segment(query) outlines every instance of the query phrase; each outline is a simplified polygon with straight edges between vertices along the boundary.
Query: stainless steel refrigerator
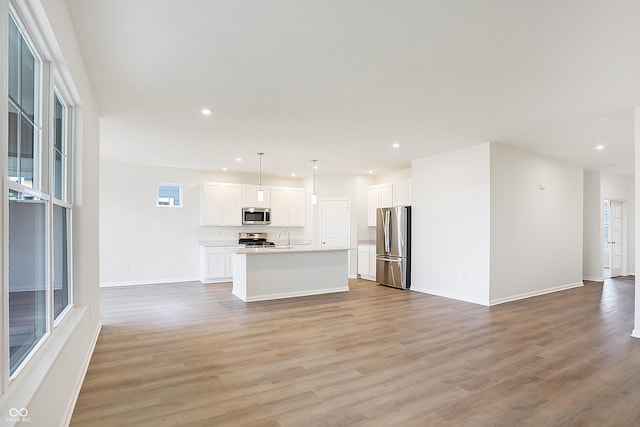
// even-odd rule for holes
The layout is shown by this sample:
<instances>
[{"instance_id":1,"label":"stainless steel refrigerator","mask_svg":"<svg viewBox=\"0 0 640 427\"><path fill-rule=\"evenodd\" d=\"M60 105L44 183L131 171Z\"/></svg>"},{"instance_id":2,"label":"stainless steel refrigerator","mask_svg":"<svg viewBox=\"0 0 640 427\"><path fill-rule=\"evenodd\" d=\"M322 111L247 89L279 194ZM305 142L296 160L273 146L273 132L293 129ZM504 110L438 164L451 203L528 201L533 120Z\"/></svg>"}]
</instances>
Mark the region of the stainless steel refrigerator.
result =
<instances>
[{"instance_id":1,"label":"stainless steel refrigerator","mask_svg":"<svg viewBox=\"0 0 640 427\"><path fill-rule=\"evenodd\" d=\"M411 281L411 207L406 205L401 207L377 208L376 239L376 281L383 285L409 290Z\"/></svg>"}]
</instances>

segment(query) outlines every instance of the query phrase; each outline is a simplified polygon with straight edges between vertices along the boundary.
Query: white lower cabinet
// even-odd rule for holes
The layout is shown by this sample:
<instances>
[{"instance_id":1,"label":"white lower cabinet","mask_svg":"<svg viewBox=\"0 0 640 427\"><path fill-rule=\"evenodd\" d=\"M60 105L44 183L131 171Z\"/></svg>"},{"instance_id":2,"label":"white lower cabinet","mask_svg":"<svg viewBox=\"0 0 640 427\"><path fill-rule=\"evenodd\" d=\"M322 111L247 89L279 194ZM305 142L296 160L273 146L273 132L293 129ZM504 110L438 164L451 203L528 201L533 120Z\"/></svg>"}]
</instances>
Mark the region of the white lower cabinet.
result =
<instances>
[{"instance_id":1,"label":"white lower cabinet","mask_svg":"<svg viewBox=\"0 0 640 427\"><path fill-rule=\"evenodd\" d=\"M358 246L358 273L360 278L370 280L375 280L376 276L376 252L376 245L362 244Z\"/></svg>"},{"instance_id":2,"label":"white lower cabinet","mask_svg":"<svg viewBox=\"0 0 640 427\"><path fill-rule=\"evenodd\" d=\"M203 283L213 283L228 282L232 280L233 276L233 254L229 252L223 247L200 247L200 281Z\"/></svg>"}]
</instances>

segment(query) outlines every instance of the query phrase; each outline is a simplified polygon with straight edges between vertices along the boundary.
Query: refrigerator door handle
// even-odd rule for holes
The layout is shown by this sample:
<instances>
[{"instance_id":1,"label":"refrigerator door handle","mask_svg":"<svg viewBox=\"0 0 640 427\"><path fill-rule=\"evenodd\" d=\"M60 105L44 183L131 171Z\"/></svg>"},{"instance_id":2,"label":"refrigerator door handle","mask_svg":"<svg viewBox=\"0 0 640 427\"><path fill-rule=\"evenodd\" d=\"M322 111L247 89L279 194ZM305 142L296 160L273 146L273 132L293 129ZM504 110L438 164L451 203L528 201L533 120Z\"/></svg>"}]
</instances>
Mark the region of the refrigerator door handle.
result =
<instances>
[{"instance_id":1,"label":"refrigerator door handle","mask_svg":"<svg viewBox=\"0 0 640 427\"><path fill-rule=\"evenodd\" d=\"M388 253L391 251L390 232L390 221L391 213L390 209L385 211L384 224L383 222L384 230L384 235L385 243L384 241L385 252Z\"/></svg>"}]
</instances>

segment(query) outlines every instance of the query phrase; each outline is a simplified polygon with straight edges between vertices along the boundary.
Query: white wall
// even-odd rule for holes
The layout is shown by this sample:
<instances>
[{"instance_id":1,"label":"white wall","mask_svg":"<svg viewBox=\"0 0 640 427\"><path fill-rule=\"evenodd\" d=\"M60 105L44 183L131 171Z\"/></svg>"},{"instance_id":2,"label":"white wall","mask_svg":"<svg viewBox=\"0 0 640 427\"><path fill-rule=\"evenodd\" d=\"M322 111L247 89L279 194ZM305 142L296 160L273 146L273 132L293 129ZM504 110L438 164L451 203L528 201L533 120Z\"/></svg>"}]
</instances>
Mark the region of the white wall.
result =
<instances>
[{"instance_id":1,"label":"white wall","mask_svg":"<svg viewBox=\"0 0 640 427\"><path fill-rule=\"evenodd\" d=\"M104 285L171 282L199 280L199 240L221 240L237 242L239 231L263 231L268 233L269 239L275 239L282 227L258 226L230 227L199 226L200 204L200 183L209 181L256 184L259 176L213 172L109 162L103 161L101 165L101 176L100 257L101 261L100 282ZM159 182L183 184L183 208L161 208L156 206L156 188ZM262 183L266 186L280 186L305 187L304 180L272 177L262 175ZM289 227L292 239L305 239L305 227Z\"/></svg>"},{"instance_id":2,"label":"white wall","mask_svg":"<svg viewBox=\"0 0 640 427\"><path fill-rule=\"evenodd\" d=\"M498 144L492 144L490 152L491 162L491 267L490 292L491 304L498 303L582 285L583 223L583 172L582 167Z\"/></svg>"},{"instance_id":3,"label":"white wall","mask_svg":"<svg viewBox=\"0 0 640 427\"><path fill-rule=\"evenodd\" d=\"M99 124L98 112L64 0L28 1L18 0L17 4L20 11L30 16L37 27L34 37L45 45L44 59L58 65L62 81L66 85L77 111L74 133L75 137L72 153L76 166L74 173L73 214L73 277L74 307L44 341L39 349L15 379L9 384L0 382L0 387L5 390L0 399L0 422L4 422L10 408L27 408L32 426L60 426L68 423L85 374L100 326L99 319L99 289L98 282L99 260L98 254ZM6 20L7 0L0 0L0 12ZM0 43L0 57L6 58L6 43ZM0 87L0 97L6 100L6 85ZM6 214L3 203L1 214L5 225ZM5 62L1 62L2 76L6 75ZM3 366L8 366L4 360L5 352L0 352ZM4 164L0 164L1 174L5 176ZM7 328L4 315L2 329Z\"/></svg>"},{"instance_id":4,"label":"white wall","mask_svg":"<svg viewBox=\"0 0 640 427\"><path fill-rule=\"evenodd\" d=\"M386 174L380 175L376 177L376 184L382 184L397 181L408 180L412 179L412 169L405 169L403 170L390 172Z\"/></svg>"},{"instance_id":5,"label":"white wall","mask_svg":"<svg viewBox=\"0 0 640 427\"><path fill-rule=\"evenodd\" d=\"M488 143L412 161L412 283L410 289L485 305L489 305L490 215L490 146Z\"/></svg>"},{"instance_id":6,"label":"white wall","mask_svg":"<svg viewBox=\"0 0 640 427\"><path fill-rule=\"evenodd\" d=\"M603 212L601 190L601 177L599 171L590 171L584 173L584 189L583 212L584 216L583 233L583 278L586 280L599 281L603 281L603 265L602 261L603 251L603 220L602 216Z\"/></svg>"},{"instance_id":7,"label":"white wall","mask_svg":"<svg viewBox=\"0 0 640 427\"><path fill-rule=\"evenodd\" d=\"M608 173L601 173L601 195L602 201L607 200L623 201L623 228L626 232L624 237L623 248L622 275L634 274L635 270L635 265L634 261L635 257L635 195L634 176ZM602 209L603 203L600 203L600 208ZM603 235L603 231L599 234Z\"/></svg>"}]
</instances>

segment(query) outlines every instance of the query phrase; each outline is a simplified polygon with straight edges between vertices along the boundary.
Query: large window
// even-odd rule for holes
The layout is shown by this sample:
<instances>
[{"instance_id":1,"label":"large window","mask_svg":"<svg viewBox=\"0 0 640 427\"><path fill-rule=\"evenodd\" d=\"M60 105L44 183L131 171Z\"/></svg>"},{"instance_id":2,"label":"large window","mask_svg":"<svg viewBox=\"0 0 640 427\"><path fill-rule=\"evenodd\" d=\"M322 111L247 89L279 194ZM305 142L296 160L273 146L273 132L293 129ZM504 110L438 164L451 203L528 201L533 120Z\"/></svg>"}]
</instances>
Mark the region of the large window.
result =
<instances>
[{"instance_id":1,"label":"large window","mask_svg":"<svg viewBox=\"0 0 640 427\"><path fill-rule=\"evenodd\" d=\"M14 376L59 322L72 304L71 255L72 202L70 198L70 169L69 152L71 144L69 128L71 109L62 94L62 85L42 86L56 80L54 75L55 65L45 66L19 19L12 11L9 16L8 35L8 125L7 167L6 171L8 218L8 284L7 289L9 316L8 332L9 342L9 375ZM44 78L44 72L52 74Z\"/></svg>"}]
</instances>

